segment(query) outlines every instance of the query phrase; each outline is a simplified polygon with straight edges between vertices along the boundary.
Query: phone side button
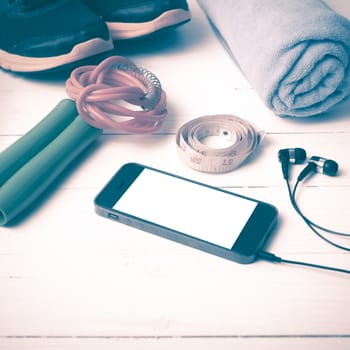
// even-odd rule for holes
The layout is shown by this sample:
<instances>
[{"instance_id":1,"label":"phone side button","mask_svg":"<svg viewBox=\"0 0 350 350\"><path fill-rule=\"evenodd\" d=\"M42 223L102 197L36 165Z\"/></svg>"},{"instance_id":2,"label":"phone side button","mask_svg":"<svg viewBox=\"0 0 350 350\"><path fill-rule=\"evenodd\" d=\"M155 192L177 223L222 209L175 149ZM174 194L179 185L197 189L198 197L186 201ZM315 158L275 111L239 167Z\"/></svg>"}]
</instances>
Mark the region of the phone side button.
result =
<instances>
[{"instance_id":1,"label":"phone side button","mask_svg":"<svg viewBox=\"0 0 350 350\"><path fill-rule=\"evenodd\" d=\"M108 218L110 218L110 219L119 221L119 216L113 213L108 213Z\"/></svg>"}]
</instances>

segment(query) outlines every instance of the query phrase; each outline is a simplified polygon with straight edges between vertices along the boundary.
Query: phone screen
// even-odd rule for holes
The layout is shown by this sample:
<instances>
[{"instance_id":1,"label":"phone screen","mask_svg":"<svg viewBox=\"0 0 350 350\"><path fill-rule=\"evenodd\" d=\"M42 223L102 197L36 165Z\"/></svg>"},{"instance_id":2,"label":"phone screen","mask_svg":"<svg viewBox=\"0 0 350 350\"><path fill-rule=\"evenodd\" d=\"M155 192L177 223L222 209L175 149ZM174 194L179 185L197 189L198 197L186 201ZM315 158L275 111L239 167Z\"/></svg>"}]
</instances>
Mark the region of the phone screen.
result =
<instances>
[{"instance_id":1,"label":"phone screen","mask_svg":"<svg viewBox=\"0 0 350 350\"><path fill-rule=\"evenodd\" d=\"M117 202L113 205L113 209L141 219L200 239L228 249L232 248L242 230L257 206L257 202L182 179L146 168L144 168Z\"/></svg>"}]
</instances>

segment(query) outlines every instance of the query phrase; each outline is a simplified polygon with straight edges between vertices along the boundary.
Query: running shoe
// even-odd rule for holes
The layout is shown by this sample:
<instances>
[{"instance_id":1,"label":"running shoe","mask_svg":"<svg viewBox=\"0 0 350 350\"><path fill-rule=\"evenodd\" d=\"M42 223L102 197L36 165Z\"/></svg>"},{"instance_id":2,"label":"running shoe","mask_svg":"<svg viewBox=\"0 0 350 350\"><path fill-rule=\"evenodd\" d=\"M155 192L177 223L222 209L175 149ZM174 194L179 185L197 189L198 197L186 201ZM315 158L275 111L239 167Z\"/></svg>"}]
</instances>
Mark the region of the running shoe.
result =
<instances>
[{"instance_id":1,"label":"running shoe","mask_svg":"<svg viewBox=\"0 0 350 350\"><path fill-rule=\"evenodd\" d=\"M186 0L96 0L82 0L88 6L106 22L113 40L121 40L139 38L167 29L175 27L190 21L191 17L190 11Z\"/></svg>"},{"instance_id":2,"label":"running shoe","mask_svg":"<svg viewBox=\"0 0 350 350\"><path fill-rule=\"evenodd\" d=\"M10 0L7 8L0 16L0 66L4 69L19 72L34 72L52 69L113 49L113 44L107 27L103 20L79 0Z\"/></svg>"}]
</instances>

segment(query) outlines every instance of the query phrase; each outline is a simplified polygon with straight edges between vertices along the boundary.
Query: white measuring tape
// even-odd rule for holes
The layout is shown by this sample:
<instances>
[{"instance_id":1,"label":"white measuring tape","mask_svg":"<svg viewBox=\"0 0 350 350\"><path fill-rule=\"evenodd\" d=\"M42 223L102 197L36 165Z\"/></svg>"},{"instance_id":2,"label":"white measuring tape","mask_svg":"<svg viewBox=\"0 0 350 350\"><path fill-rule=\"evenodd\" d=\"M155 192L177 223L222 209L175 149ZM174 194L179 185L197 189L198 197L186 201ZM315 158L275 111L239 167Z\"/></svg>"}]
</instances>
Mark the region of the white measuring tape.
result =
<instances>
[{"instance_id":1,"label":"white measuring tape","mask_svg":"<svg viewBox=\"0 0 350 350\"><path fill-rule=\"evenodd\" d=\"M230 171L238 167L260 144L265 134L263 131L257 129L247 121L236 116L232 115L209 115L192 120L183 125L178 131L176 137L177 148L180 159L188 166L199 171L213 173L222 173ZM228 147L220 148L209 147L207 144L203 143L205 139L212 136L221 137L231 144Z\"/></svg>"}]
</instances>

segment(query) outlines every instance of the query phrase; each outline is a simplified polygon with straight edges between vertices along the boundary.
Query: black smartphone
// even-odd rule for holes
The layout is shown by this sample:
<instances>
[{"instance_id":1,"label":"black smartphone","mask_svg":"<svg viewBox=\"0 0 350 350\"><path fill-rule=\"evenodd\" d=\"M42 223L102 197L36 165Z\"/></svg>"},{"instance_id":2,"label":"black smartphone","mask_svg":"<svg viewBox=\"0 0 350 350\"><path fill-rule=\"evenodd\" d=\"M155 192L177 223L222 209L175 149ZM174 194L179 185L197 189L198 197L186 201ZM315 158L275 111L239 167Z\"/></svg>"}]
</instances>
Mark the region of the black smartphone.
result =
<instances>
[{"instance_id":1,"label":"black smartphone","mask_svg":"<svg viewBox=\"0 0 350 350\"><path fill-rule=\"evenodd\" d=\"M277 210L273 205L227 191L146 166L135 163L128 163L122 166L95 198L95 210L99 215L201 250L243 264L252 263L256 258L258 253L263 247L277 220Z\"/></svg>"}]
</instances>

